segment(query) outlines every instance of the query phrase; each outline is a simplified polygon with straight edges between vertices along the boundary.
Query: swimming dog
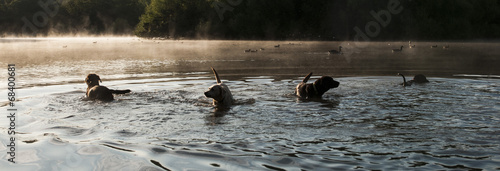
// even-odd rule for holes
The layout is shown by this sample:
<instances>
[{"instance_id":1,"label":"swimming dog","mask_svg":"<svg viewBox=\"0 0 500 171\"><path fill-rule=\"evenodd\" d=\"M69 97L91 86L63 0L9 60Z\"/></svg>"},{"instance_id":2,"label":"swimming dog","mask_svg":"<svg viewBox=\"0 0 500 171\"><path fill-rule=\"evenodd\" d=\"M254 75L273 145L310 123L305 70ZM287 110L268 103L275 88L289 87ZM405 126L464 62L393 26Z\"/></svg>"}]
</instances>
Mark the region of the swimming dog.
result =
<instances>
[{"instance_id":1,"label":"swimming dog","mask_svg":"<svg viewBox=\"0 0 500 171\"><path fill-rule=\"evenodd\" d=\"M302 82L297 85L295 90L295 94L301 98L308 98L306 99L313 98L321 98L324 93L326 93L329 89L338 87L339 86L339 82L335 81L332 77L327 76L323 76L311 84L311 83L307 84L308 79L312 76L313 73L311 72L304 78Z\"/></svg>"},{"instance_id":2,"label":"swimming dog","mask_svg":"<svg viewBox=\"0 0 500 171\"><path fill-rule=\"evenodd\" d=\"M213 98L213 105L217 108L228 108L232 105L233 105L235 101L227 85L224 84L220 79L218 74L214 68L211 68L215 76L217 82L218 83L211 86L208 91L205 92L204 95L209 98Z\"/></svg>"},{"instance_id":3,"label":"swimming dog","mask_svg":"<svg viewBox=\"0 0 500 171\"><path fill-rule=\"evenodd\" d=\"M107 87L98 85L100 84L98 83L103 81L100 78L97 74L90 74L86 77L85 81L88 86L86 95L88 100L110 101L114 100L113 94L123 94L131 92L130 90L118 90L108 89Z\"/></svg>"},{"instance_id":4,"label":"swimming dog","mask_svg":"<svg viewBox=\"0 0 500 171\"><path fill-rule=\"evenodd\" d=\"M403 87L410 86L414 83L427 83L429 82L423 74L419 74L415 75L413 79L408 81L407 82L404 75L400 73L397 74L400 76L402 76L403 79L403 83L401 85L405 86Z\"/></svg>"}]
</instances>

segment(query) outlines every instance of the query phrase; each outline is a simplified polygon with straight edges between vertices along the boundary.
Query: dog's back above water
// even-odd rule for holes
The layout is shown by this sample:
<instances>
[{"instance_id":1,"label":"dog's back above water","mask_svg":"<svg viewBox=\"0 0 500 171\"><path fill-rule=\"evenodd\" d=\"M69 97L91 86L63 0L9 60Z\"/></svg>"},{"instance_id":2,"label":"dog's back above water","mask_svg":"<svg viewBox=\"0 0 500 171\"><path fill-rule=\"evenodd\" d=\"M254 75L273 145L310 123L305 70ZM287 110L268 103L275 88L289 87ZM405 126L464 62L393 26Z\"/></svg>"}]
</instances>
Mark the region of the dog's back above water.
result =
<instances>
[{"instance_id":1,"label":"dog's back above water","mask_svg":"<svg viewBox=\"0 0 500 171\"><path fill-rule=\"evenodd\" d=\"M85 81L87 85L87 90L86 94L87 96L87 100L95 100L106 101L110 101L114 100L114 98L113 94L123 94L130 93L131 91L127 89L128 90L116 90L110 89L104 86L100 86L98 82L103 82L97 74L90 74L86 77Z\"/></svg>"},{"instance_id":2,"label":"dog's back above water","mask_svg":"<svg viewBox=\"0 0 500 171\"><path fill-rule=\"evenodd\" d=\"M306 99L315 98L321 98L324 93L326 93L329 89L338 87L339 86L339 82L335 81L332 77L327 76L323 76L311 84L311 83L307 84L308 79L312 76L313 73L311 72L304 78L302 82L297 85L295 90L295 94L301 98L308 98Z\"/></svg>"}]
</instances>

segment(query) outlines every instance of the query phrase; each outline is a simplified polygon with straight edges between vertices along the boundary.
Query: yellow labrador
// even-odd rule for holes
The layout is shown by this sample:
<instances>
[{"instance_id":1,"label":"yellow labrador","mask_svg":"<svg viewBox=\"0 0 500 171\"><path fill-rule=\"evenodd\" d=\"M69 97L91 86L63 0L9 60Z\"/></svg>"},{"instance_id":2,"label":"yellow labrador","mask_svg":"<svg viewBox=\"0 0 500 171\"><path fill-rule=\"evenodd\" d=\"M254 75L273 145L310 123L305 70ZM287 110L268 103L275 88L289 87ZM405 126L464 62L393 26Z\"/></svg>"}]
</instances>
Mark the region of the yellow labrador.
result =
<instances>
[{"instance_id":1,"label":"yellow labrador","mask_svg":"<svg viewBox=\"0 0 500 171\"><path fill-rule=\"evenodd\" d=\"M99 82L102 82L100 78L97 74L90 74L86 77L85 81L88 86L86 95L88 100L93 100L110 101L114 100L113 94L123 94L131 92L130 90L116 90L108 89L107 87L99 85Z\"/></svg>"},{"instance_id":2,"label":"yellow labrador","mask_svg":"<svg viewBox=\"0 0 500 171\"><path fill-rule=\"evenodd\" d=\"M208 91L205 92L204 95L209 98L213 98L213 105L217 108L228 108L232 105L233 105L235 101L229 89L220 79L218 74L214 68L211 68L215 76L217 83L217 84L211 86Z\"/></svg>"}]
</instances>

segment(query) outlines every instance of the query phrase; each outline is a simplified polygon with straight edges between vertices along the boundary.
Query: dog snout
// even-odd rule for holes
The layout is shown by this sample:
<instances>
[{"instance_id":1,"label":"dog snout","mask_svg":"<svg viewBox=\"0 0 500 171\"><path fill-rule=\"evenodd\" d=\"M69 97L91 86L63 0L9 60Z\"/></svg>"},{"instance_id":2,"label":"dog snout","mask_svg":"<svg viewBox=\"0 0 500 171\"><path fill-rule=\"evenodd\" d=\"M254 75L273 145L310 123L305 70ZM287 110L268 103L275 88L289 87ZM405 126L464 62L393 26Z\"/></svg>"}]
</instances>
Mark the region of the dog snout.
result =
<instances>
[{"instance_id":1,"label":"dog snout","mask_svg":"<svg viewBox=\"0 0 500 171\"><path fill-rule=\"evenodd\" d=\"M206 97L211 98L211 93L209 92L205 92L204 94Z\"/></svg>"},{"instance_id":2,"label":"dog snout","mask_svg":"<svg viewBox=\"0 0 500 171\"><path fill-rule=\"evenodd\" d=\"M334 81L333 89L334 88L340 87L339 86L340 83L338 81Z\"/></svg>"}]
</instances>

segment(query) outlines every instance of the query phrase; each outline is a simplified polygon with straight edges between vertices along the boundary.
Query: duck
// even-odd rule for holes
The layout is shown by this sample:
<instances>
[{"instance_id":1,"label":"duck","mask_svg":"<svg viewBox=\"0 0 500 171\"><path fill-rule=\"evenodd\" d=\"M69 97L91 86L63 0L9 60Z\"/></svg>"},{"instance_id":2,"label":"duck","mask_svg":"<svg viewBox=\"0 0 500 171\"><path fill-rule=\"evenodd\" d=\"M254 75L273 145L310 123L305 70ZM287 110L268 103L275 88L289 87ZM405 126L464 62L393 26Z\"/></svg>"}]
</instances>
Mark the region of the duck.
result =
<instances>
[{"instance_id":1,"label":"duck","mask_svg":"<svg viewBox=\"0 0 500 171\"><path fill-rule=\"evenodd\" d=\"M404 46L401 46L400 49L392 49L392 52L401 52Z\"/></svg>"},{"instance_id":2,"label":"duck","mask_svg":"<svg viewBox=\"0 0 500 171\"><path fill-rule=\"evenodd\" d=\"M435 45L432 45L431 48L437 48L439 46Z\"/></svg>"},{"instance_id":3,"label":"duck","mask_svg":"<svg viewBox=\"0 0 500 171\"><path fill-rule=\"evenodd\" d=\"M331 54L342 54L341 50L342 48L342 46L339 46L339 50L338 51L336 50L332 50L328 51L330 55Z\"/></svg>"},{"instance_id":4,"label":"duck","mask_svg":"<svg viewBox=\"0 0 500 171\"><path fill-rule=\"evenodd\" d=\"M251 52L251 49L247 49L243 51L246 52L244 53Z\"/></svg>"},{"instance_id":5,"label":"duck","mask_svg":"<svg viewBox=\"0 0 500 171\"><path fill-rule=\"evenodd\" d=\"M280 46L280 44L274 46L275 48L279 48Z\"/></svg>"}]
</instances>

